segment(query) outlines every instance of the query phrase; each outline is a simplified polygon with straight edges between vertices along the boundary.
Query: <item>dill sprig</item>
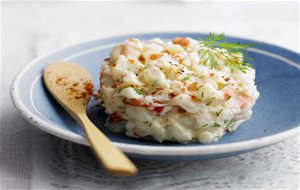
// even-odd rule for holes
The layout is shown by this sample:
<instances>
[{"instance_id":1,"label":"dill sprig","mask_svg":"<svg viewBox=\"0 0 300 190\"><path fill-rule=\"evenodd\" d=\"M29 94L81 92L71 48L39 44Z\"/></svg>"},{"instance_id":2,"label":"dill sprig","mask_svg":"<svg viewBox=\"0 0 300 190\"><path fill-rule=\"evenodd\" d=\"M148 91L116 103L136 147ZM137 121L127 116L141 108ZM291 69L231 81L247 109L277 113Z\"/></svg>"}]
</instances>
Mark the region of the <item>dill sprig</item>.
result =
<instances>
[{"instance_id":1,"label":"dill sprig","mask_svg":"<svg viewBox=\"0 0 300 190\"><path fill-rule=\"evenodd\" d=\"M256 45L257 44L242 44L238 42L236 43L228 43L225 38L223 33L217 35L213 33L210 33L208 37L205 39L199 38L200 42L207 48L203 48L200 52L202 54L201 58L208 57L202 62L206 65L209 61L211 69L213 68L217 69L219 65L215 58L217 58L221 57L225 59L225 65L229 66L230 67L232 72L236 69L240 70L241 72L246 73L246 71L249 67L253 67L248 61L253 60L245 56L245 52L244 51L245 49ZM242 60L242 56L243 54L243 58Z\"/></svg>"},{"instance_id":2,"label":"dill sprig","mask_svg":"<svg viewBox=\"0 0 300 190\"><path fill-rule=\"evenodd\" d=\"M138 94L143 94L143 91L137 88L133 87L132 87L136 92Z\"/></svg>"},{"instance_id":3,"label":"dill sprig","mask_svg":"<svg viewBox=\"0 0 300 190\"><path fill-rule=\"evenodd\" d=\"M216 112L217 117L219 117L223 110L223 107L220 111Z\"/></svg>"},{"instance_id":4,"label":"dill sprig","mask_svg":"<svg viewBox=\"0 0 300 190\"><path fill-rule=\"evenodd\" d=\"M181 80L181 82L185 82L184 81L189 79L190 77L191 76L187 76Z\"/></svg>"},{"instance_id":5,"label":"dill sprig","mask_svg":"<svg viewBox=\"0 0 300 190\"><path fill-rule=\"evenodd\" d=\"M133 88L136 93L139 94L143 94L145 93L141 90L137 88L132 86L127 86L129 87L126 87L122 89L118 92L118 94L121 93L122 90L129 88Z\"/></svg>"},{"instance_id":6,"label":"dill sprig","mask_svg":"<svg viewBox=\"0 0 300 190\"><path fill-rule=\"evenodd\" d=\"M221 127L221 125L217 123L215 123L211 126L214 127Z\"/></svg>"}]
</instances>

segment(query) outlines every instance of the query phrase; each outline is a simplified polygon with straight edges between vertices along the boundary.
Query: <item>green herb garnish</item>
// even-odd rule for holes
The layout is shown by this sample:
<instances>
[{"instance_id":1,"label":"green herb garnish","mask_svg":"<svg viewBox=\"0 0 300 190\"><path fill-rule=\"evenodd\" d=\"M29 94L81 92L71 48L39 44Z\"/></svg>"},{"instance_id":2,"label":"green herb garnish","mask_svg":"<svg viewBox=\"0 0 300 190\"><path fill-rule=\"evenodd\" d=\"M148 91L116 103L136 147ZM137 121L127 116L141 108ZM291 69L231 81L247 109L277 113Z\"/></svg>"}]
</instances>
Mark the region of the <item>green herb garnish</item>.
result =
<instances>
[{"instance_id":1,"label":"green herb garnish","mask_svg":"<svg viewBox=\"0 0 300 190\"><path fill-rule=\"evenodd\" d=\"M205 124L200 127L205 127L209 125L207 124Z\"/></svg>"},{"instance_id":2,"label":"green herb garnish","mask_svg":"<svg viewBox=\"0 0 300 190\"><path fill-rule=\"evenodd\" d=\"M219 64L217 63L216 58L221 57L225 59L225 65L230 66L231 70L232 71L236 69L242 71L240 72L246 73L247 68L253 67L250 63L246 62L252 59L249 58L244 56L243 60L241 60L239 55L245 55L244 49L257 45L255 44L251 44L231 43L227 42L224 36L224 33L216 35L214 33L210 33L208 37L205 39L199 38L200 42L207 48L204 48L198 52L202 54L202 59L206 54L208 58L204 60L204 64L206 65L209 59L211 69L214 68L218 68Z\"/></svg>"},{"instance_id":3,"label":"green herb garnish","mask_svg":"<svg viewBox=\"0 0 300 190\"><path fill-rule=\"evenodd\" d=\"M133 87L132 87L136 92L138 94L143 94L143 91L137 88Z\"/></svg>"},{"instance_id":4,"label":"green herb garnish","mask_svg":"<svg viewBox=\"0 0 300 190\"><path fill-rule=\"evenodd\" d=\"M219 117L220 113L221 114L223 110L223 108L218 112L216 112L217 117Z\"/></svg>"},{"instance_id":5,"label":"green herb garnish","mask_svg":"<svg viewBox=\"0 0 300 190\"><path fill-rule=\"evenodd\" d=\"M184 81L189 79L190 77L191 76L187 76L181 80L181 82L185 82Z\"/></svg>"},{"instance_id":6,"label":"green herb garnish","mask_svg":"<svg viewBox=\"0 0 300 190\"><path fill-rule=\"evenodd\" d=\"M211 126L214 127L221 127L221 125L217 123L215 123Z\"/></svg>"},{"instance_id":7,"label":"green herb garnish","mask_svg":"<svg viewBox=\"0 0 300 190\"><path fill-rule=\"evenodd\" d=\"M206 103L206 106L209 106L216 98L217 97L213 97L213 99L212 97L208 103Z\"/></svg>"},{"instance_id":8,"label":"green herb garnish","mask_svg":"<svg viewBox=\"0 0 300 190\"><path fill-rule=\"evenodd\" d=\"M228 84L220 83L218 81L217 86L218 84L218 90L220 90L227 86L229 84L227 83Z\"/></svg>"},{"instance_id":9,"label":"green herb garnish","mask_svg":"<svg viewBox=\"0 0 300 190\"><path fill-rule=\"evenodd\" d=\"M129 87L126 87L122 89L118 92L118 94L122 92L124 89L129 88L133 88L137 94L143 94L145 93L141 90L137 88L131 86L127 86Z\"/></svg>"}]
</instances>

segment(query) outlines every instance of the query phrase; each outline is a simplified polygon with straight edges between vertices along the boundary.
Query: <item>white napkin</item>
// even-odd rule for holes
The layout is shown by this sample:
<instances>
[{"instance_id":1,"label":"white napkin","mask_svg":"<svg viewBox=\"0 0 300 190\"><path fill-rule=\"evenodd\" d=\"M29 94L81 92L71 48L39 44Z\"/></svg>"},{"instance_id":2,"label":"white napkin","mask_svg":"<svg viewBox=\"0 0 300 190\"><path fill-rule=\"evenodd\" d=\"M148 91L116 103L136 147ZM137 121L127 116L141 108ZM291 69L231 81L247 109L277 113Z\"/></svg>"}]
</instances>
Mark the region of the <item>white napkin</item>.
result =
<instances>
[{"instance_id":1,"label":"white napkin","mask_svg":"<svg viewBox=\"0 0 300 190\"><path fill-rule=\"evenodd\" d=\"M158 161L149 161L133 159L139 169L139 174L135 177L130 178L113 176L107 173L100 167L91 150L87 147L66 141L37 130L35 130L34 136L39 138L33 138L32 146L33 162L33 168L31 182L31 189L37 190L46 189L124 189L130 190L135 189L141 190L146 189L160 189L164 190L185 189L220 189L218 188L235 190L246 189L279 189L283 188L296 189L297 173L299 174L299 168L293 164L299 161L299 152L292 152L300 146L299 142L300 138L293 139L267 148L233 157L215 160L182 162Z\"/></svg>"}]
</instances>

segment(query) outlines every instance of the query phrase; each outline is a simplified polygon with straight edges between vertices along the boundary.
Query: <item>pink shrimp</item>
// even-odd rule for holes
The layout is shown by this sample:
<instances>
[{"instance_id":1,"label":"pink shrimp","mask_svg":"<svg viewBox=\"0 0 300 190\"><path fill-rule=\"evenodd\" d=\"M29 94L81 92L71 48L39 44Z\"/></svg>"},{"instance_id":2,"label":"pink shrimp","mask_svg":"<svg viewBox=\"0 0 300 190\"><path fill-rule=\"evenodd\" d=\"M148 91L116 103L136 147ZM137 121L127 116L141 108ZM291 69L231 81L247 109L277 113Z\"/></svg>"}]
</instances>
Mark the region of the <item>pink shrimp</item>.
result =
<instances>
[{"instance_id":1,"label":"pink shrimp","mask_svg":"<svg viewBox=\"0 0 300 190\"><path fill-rule=\"evenodd\" d=\"M233 88L229 87L231 86L227 86L223 88L224 96L225 100L229 100L234 94L234 92Z\"/></svg>"},{"instance_id":2,"label":"pink shrimp","mask_svg":"<svg viewBox=\"0 0 300 190\"><path fill-rule=\"evenodd\" d=\"M243 93L238 93L237 95L237 99L239 107L242 109L244 109L252 100L252 98L247 95Z\"/></svg>"},{"instance_id":3,"label":"pink shrimp","mask_svg":"<svg viewBox=\"0 0 300 190\"><path fill-rule=\"evenodd\" d=\"M173 44L177 44L183 47L187 47L189 44L190 40L187 38L182 37L178 37L176 38L175 38L172 40Z\"/></svg>"}]
</instances>

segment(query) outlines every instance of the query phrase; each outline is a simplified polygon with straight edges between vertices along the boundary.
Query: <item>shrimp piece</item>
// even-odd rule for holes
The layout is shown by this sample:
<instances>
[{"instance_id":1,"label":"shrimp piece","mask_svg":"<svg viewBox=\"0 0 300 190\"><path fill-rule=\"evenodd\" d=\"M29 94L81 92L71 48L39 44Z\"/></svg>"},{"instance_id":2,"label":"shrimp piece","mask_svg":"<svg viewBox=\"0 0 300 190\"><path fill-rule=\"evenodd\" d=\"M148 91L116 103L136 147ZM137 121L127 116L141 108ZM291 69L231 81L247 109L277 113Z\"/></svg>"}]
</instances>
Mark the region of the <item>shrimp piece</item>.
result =
<instances>
[{"instance_id":1,"label":"shrimp piece","mask_svg":"<svg viewBox=\"0 0 300 190\"><path fill-rule=\"evenodd\" d=\"M114 113L109 115L108 120L109 123L118 123L122 121L124 119L116 112Z\"/></svg>"},{"instance_id":2,"label":"shrimp piece","mask_svg":"<svg viewBox=\"0 0 300 190\"><path fill-rule=\"evenodd\" d=\"M149 60L156 60L161 56L158 54L151 54L149 58L151 59Z\"/></svg>"},{"instance_id":3,"label":"shrimp piece","mask_svg":"<svg viewBox=\"0 0 300 190\"><path fill-rule=\"evenodd\" d=\"M143 137L139 134L141 133L139 128L135 127L133 129L133 135L138 138L142 138Z\"/></svg>"},{"instance_id":4,"label":"shrimp piece","mask_svg":"<svg viewBox=\"0 0 300 190\"><path fill-rule=\"evenodd\" d=\"M148 107L150 106L141 101L136 99L126 99L126 97L123 101L123 103L128 105L135 106L139 106Z\"/></svg>"},{"instance_id":5,"label":"shrimp piece","mask_svg":"<svg viewBox=\"0 0 300 190\"><path fill-rule=\"evenodd\" d=\"M103 80L105 78L105 74L103 70L100 74L100 80Z\"/></svg>"},{"instance_id":6,"label":"shrimp piece","mask_svg":"<svg viewBox=\"0 0 300 190\"><path fill-rule=\"evenodd\" d=\"M112 52L111 53L110 57L113 62L117 60L120 55L124 55L126 57L138 58L141 54L142 49L143 47L142 43L138 40L133 38L130 38L124 43L113 48Z\"/></svg>"},{"instance_id":7,"label":"shrimp piece","mask_svg":"<svg viewBox=\"0 0 300 190\"><path fill-rule=\"evenodd\" d=\"M227 86L223 88L224 98L225 100L229 100L234 94L234 90L229 86Z\"/></svg>"},{"instance_id":8,"label":"shrimp piece","mask_svg":"<svg viewBox=\"0 0 300 190\"><path fill-rule=\"evenodd\" d=\"M136 51L128 45L122 45L121 47L120 54L125 56L128 57L129 56L134 57L136 53Z\"/></svg>"},{"instance_id":9,"label":"shrimp piece","mask_svg":"<svg viewBox=\"0 0 300 190\"><path fill-rule=\"evenodd\" d=\"M162 112L165 107L163 106L158 106L160 107L155 107L154 110L155 112L160 113Z\"/></svg>"},{"instance_id":10,"label":"shrimp piece","mask_svg":"<svg viewBox=\"0 0 300 190\"><path fill-rule=\"evenodd\" d=\"M183 37L176 37L178 38L174 38L172 41L173 44L177 44L183 47L188 47L188 46L190 42L189 38Z\"/></svg>"},{"instance_id":11,"label":"shrimp piece","mask_svg":"<svg viewBox=\"0 0 300 190\"><path fill-rule=\"evenodd\" d=\"M252 98L247 95L243 93L239 93L238 92L237 97L238 107L239 105L240 109L243 109L249 105L249 104L252 100Z\"/></svg>"}]
</instances>

